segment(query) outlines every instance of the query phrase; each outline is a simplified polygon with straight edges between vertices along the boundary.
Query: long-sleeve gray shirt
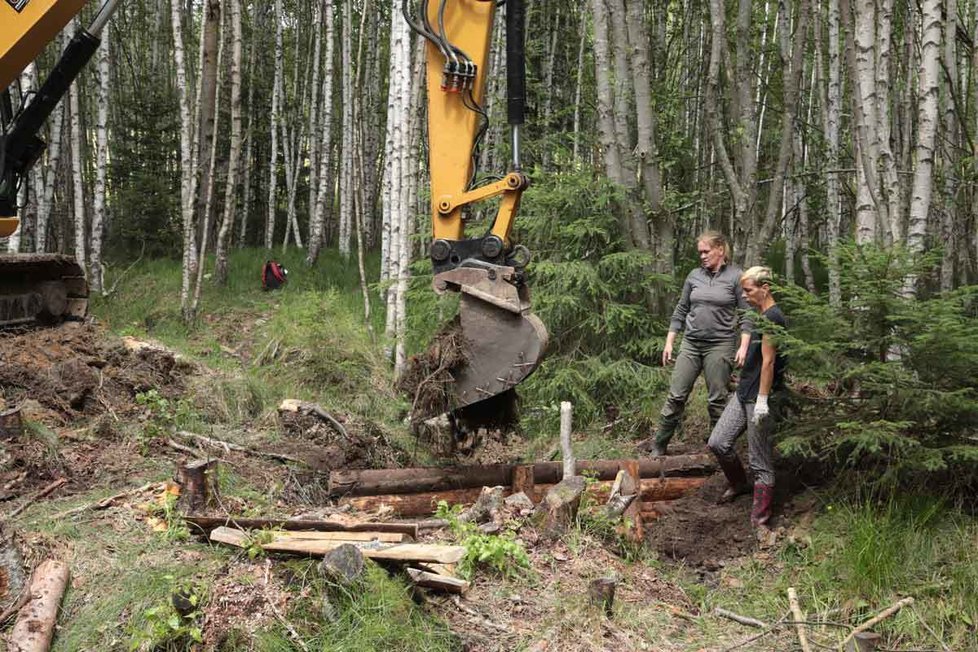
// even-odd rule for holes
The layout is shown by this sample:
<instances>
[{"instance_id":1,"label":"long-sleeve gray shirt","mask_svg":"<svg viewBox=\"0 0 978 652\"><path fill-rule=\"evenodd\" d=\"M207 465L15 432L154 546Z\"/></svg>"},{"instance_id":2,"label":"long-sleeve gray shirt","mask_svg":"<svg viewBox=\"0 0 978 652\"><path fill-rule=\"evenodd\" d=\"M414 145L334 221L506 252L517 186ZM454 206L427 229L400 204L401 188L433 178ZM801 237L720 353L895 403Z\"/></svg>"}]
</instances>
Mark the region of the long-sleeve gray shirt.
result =
<instances>
[{"instance_id":1,"label":"long-sleeve gray shirt","mask_svg":"<svg viewBox=\"0 0 978 652\"><path fill-rule=\"evenodd\" d=\"M740 284L742 270L736 265L726 264L716 274L699 267L690 272L684 283L681 295L671 319L670 330L677 332L685 331L685 337L697 341L714 342L734 339L738 327L743 332L750 333L752 322L746 315L749 306L743 296Z\"/></svg>"}]
</instances>

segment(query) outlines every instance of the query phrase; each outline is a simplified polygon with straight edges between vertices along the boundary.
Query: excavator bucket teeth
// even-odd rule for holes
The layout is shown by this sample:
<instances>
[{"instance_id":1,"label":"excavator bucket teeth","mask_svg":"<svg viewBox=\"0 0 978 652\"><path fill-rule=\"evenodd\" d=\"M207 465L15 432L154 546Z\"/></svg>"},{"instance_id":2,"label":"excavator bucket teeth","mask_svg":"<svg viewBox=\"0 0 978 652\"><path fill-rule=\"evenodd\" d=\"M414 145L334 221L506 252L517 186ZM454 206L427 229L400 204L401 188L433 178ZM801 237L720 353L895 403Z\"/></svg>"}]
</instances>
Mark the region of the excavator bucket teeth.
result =
<instances>
[{"instance_id":1,"label":"excavator bucket teeth","mask_svg":"<svg viewBox=\"0 0 978 652\"><path fill-rule=\"evenodd\" d=\"M0 328L20 325L57 323L69 319L82 319L86 316L89 290L82 269L72 257L53 254L0 254Z\"/></svg>"},{"instance_id":2,"label":"excavator bucket teeth","mask_svg":"<svg viewBox=\"0 0 978 652\"><path fill-rule=\"evenodd\" d=\"M461 297L459 321L464 342L464 363L453 372L455 382L454 393L456 410L485 400L511 389L530 375L539 364L547 345L548 333L541 320L532 313L510 311L463 292Z\"/></svg>"}]
</instances>

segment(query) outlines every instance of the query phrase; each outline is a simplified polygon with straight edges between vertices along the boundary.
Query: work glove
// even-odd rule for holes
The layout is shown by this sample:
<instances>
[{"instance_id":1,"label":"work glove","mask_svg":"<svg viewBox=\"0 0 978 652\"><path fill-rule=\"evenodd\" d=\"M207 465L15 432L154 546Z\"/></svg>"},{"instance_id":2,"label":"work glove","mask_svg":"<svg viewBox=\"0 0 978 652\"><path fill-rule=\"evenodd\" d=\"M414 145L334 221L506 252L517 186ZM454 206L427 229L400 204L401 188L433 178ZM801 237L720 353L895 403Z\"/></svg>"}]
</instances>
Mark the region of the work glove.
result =
<instances>
[{"instance_id":1,"label":"work glove","mask_svg":"<svg viewBox=\"0 0 978 652\"><path fill-rule=\"evenodd\" d=\"M767 395L758 395L755 404L753 413L752 422L757 425L770 414Z\"/></svg>"}]
</instances>

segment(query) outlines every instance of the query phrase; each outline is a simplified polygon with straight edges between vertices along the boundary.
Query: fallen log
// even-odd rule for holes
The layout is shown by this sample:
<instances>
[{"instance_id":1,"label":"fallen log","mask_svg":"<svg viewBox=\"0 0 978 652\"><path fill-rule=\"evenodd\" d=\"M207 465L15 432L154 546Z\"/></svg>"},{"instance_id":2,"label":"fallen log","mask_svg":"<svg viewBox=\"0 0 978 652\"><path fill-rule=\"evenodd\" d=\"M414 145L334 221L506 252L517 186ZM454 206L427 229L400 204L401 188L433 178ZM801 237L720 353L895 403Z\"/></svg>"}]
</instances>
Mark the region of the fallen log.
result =
<instances>
[{"instance_id":1,"label":"fallen log","mask_svg":"<svg viewBox=\"0 0 978 652\"><path fill-rule=\"evenodd\" d=\"M299 519L263 519L253 518L188 516L184 518L185 522L207 533L219 527L230 526L240 529L277 529L289 531L352 532L375 532L398 533L404 534L414 539L418 538L418 523L366 523L346 524L330 521Z\"/></svg>"},{"instance_id":2,"label":"fallen log","mask_svg":"<svg viewBox=\"0 0 978 652\"><path fill-rule=\"evenodd\" d=\"M39 565L32 578L30 591L31 599L19 611L10 639L10 652L46 652L50 647L53 637L59 606L67 585L69 572L66 564L56 560L46 560Z\"/></svg>"},{"instance_id":3,"label":"fallen log","mask_svg":"<svg viewBox=\"0 0 978 652\"><path fill-rule=\"evenodd\" d=\"M480 497L482 489L479 487L446 491L411 494L399 494L349 497L341 500L341 504L347 504L359 511L366 512L377 511L382 505L389 508L399 517L417 517L431 515L436 511L438 502L443 500L449 504L471 505ZM702 485L707 479L700 477L668 477L641 480L640 499L648 510L647 503L672 500L679 498ZM588 490L588 495L597 502L604 503L608 501L613 481L592 483ZM544 494L554 485L537 485L537 490ZM511 495L511 489L504 489L504 495Z\"/></svg>"},{"instance_id":4,"label":"fallen log","mask_svg":"<svg viewBox=\"0 0 978 652\"><path fill-rule=\"evenodd\" d=\"M492 486L512 486L515 481L514 472L521 465L511 464L358 470L342 469L330 472L328 487L332 495L363 496L387 494L408 494L426 492L438 492ZM641 478L706 476L714 472L715 464L711 456L706 454L687 455L639 459L639 473ZM576 467L577 475L591 475L602 481L612 481L627 460L577 460ZM555 484L561 480L563 462L539 462L533 464L533 482L537 485Z\"/></svg>"},{"instance_id":5,"label":"fallen log","mask_svg":"<svg viewBox=\"0 0 978 652\"><path fill-rule=\"evenodd\" d=\"M327 552L344 545L355 545L366 558L413 562L433 562L447 564L458 563L464 556L467 550L461 546L402 543L362 542L289 539L288 537L275 537L269 542L256 544L268 552L278 552L312 556L323 556ZM244 531L225 527L218 527L209 534L210 540L242 548L248 548L255 544Z\"/></svg>"},{"instance_id":6,"label":"fallen log","mask_svg":"<svg viewBox=\"0 0 978 652\"><path fill-rule=\"evenodd\" d=\"M7 518L12 519L39 500L54 492L55 490L68 483L67 479L62 477L52 482L35 495L31 497L18 507L9 513Z\"/></svg>"}]
</instances>

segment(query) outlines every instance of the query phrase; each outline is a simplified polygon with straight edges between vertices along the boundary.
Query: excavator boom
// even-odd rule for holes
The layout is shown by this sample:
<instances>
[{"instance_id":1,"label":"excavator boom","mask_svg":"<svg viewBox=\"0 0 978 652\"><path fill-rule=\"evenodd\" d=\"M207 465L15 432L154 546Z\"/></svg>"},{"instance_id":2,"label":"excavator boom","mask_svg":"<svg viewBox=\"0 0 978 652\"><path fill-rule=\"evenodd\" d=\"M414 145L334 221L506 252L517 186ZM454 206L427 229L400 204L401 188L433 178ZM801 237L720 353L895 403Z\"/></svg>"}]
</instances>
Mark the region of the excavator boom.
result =
<instances>
[{"instance_id":1,"label":"excavator boom","mask_svg":"<svg viewBox=\"0 0 978 652\"><path fill-rule=\"evenodd\" d=\"M523 0L506 0L508 96L513 155L511 170L499 179L478 186L475 173L477 147L489 121L483 106L488 57L497 2L493 0L423 0L415 17L407 9L404 14L414 30L426 38L429 159L431 190L432 236L430 251L434 274L433 287L438 294L450 291L461 293L459 321L464 348L464 363L452 372L454 383L450 404L455 410L484 401L512 389L538 366L549 338L542 322L531 312L525 272L530 252L512 241L511 233L523 193L530 183L519 167L519 128L523 121ZM473 205L493 198L499 203L493 220L481 233L467 236L466 221Z\"/></svg>"}]
</instances>

